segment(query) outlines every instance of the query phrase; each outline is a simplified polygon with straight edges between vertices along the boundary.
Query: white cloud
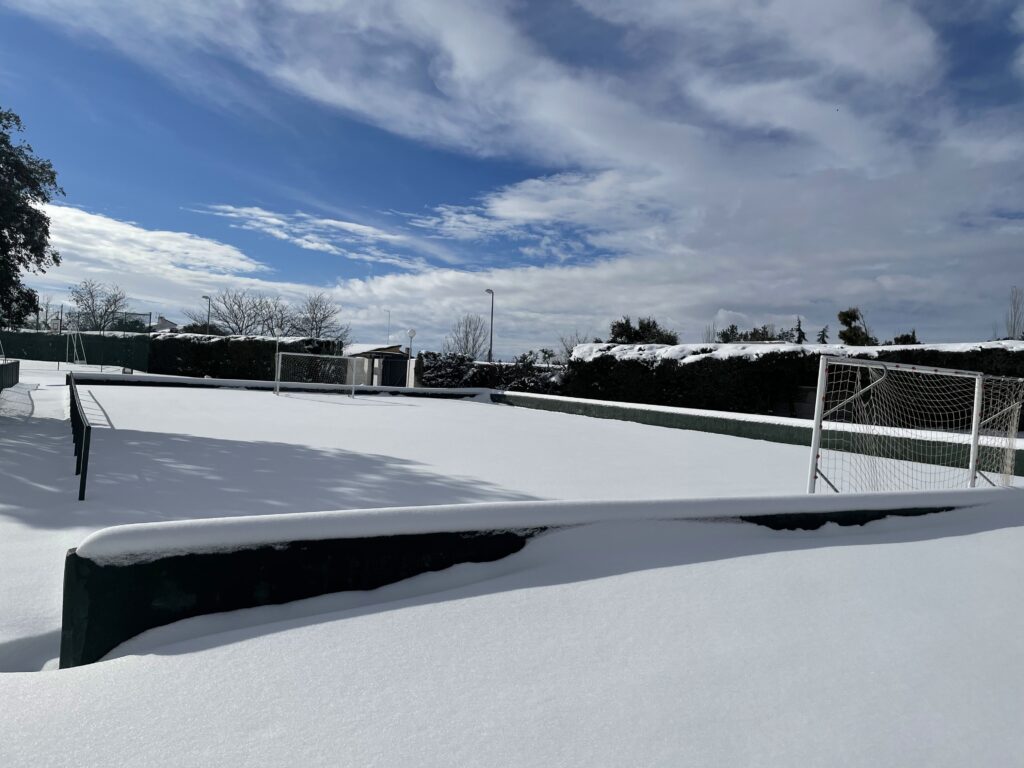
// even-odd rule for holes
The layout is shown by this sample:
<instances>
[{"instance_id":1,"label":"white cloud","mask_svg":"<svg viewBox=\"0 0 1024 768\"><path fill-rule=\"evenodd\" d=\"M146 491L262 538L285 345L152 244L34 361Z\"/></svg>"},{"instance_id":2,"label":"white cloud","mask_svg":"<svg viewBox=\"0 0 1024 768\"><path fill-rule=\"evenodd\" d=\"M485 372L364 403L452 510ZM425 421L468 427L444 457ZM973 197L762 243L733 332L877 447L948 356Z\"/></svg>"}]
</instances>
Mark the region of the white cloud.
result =
<instances>
[{"instance_id":1,"label":"white cloud","mask_svg":"<svg viewBox=\"0 0 1024 768\"><path fill-rule=\"evenodd\" d=\"M468 153L523 156L550 169L543 175L498 189L481 190L478 204L442 204L396 231L308 214L221 205L209 210L243 227L312 251L411 271L338 285L337 294L368 330L384 307L421 326L420 340L430 344L457 313L480 307L483 287L495 287L501 311L500 340L533 347L575 327L601 334L608 321L624 312L671 317L690 339L720 310L758 323L799 313L822 326L847 302L864 305L882 335L915 326L930 341L986 335L1006 285L1024 281L1017 220L1000 214L1024 198L1020 105L961 110L942 88L944 43L913 5L886 0L717 0L579 1L579 5L623 35L622 53L632 65L593 67L565 59L533 41L504 2L389 0L349 3L314 0L142 3L125 0L0 0L79 33L96 35L185 88L237 97L239 82L222 78L212 62L229 61L269 82L399 134ZM479 271L494 262L479 257L468 272L426 264L457 262L445 245L468 250L482 242L516 248L534 265ZM267 276L224 269L212 277L276 285ZM165 276L171 284L193 286L194 269L182 265ZM104 259L97 252L79 262L99 271Z\"/></svg>"}]
</instances>

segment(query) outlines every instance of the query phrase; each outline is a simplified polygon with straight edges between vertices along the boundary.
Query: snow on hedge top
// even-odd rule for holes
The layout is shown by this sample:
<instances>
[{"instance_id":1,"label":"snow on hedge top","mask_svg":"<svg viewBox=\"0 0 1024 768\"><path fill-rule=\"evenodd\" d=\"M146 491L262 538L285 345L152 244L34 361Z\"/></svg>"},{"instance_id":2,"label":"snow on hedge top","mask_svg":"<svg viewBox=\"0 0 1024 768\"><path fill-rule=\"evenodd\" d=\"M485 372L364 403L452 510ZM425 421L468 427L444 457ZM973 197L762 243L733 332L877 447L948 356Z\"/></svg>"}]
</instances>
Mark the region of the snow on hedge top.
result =
<instances>
[{"instance_id":1,"label":"snow on hedge top","mask_svg":"<svg viewBox=\"0 0 1024 768\"><path fill-rule=\"evenodd\" d=\"M598 357L611 356L619 360L638 360L650 362L665 360L676 360L682 363L690 363L709 358L718 359L739 358L756 359L768 354L791 353L795 352L810 355L819 355L875 357L881 352L912 350L924 350L948 352L966 352L990 349L1002 349L1012 352L1024 352L1024 341L999 341L932 344L873 346L849 346L841 344L803 344L775 342L759 343L709 343L677 345L594 343L576 345L571 359L581 361L591 361Z\"/></svg>"}]
</instances>

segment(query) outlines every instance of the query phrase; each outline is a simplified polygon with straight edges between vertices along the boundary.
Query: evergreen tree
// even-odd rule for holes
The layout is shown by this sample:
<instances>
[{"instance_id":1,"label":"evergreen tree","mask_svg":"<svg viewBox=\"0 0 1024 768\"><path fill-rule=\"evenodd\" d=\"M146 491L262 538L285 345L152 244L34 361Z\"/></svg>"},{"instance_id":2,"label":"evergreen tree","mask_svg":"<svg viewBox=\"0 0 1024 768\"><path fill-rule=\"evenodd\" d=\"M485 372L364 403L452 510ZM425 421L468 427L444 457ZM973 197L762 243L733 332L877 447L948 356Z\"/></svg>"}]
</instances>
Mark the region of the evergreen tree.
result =
<instances>
[{"instance_id":1,"label":"evergreen tree","mask_svg":"<svg viewBox=\"0 0 1024 768\"><path fill-rule=\"evenodd\" d=\"M829 325L825 325L818 333L816 339L818 344L827 344L828 342Z\"/></svg>"},{"instance_id":2,"label":"evergreen tree","mask_svg":"<svg viewBox=\"0 0 1024 768\"><path fill-rule=\"evenodd\" d=\"M59 254L49 246L49 219L40 207L64 192L57 184L56 174L50 162L35 156L31 146L23 142L15 143L11 134L23 131L22 121L14 112L0 109L0 326L18 326L39 309L37 292L23 285L21 278L24 272L39 273L59 263Z\"/></svg>"},{"instance_id":3,"label":"evergreen tree","mask_svg":"<svg viewBox=\"0 0 1024 768\"><path fill-rule=\"evenodd\" d=\"M892 343L898 345L914 345L920 343L916 335L916 329L912 329L911 333L907 333L896 335Z\"/></svg>"},{"instance_id":4,"label":"evergreen tree","mask_svg":"<svg viewBox=\"0 0 1024 768\"><path fill-rule=\"evenodd\" d=\"M794 329L795 333L795 342L798 344L803 344L807 341L807 336L802 327L801 319L798 315L796 325Z\"/></svg>"},{"instance_id":5,"label":"evergreen tree","mask_svg":"<svg viewBox=\"0 0 1024 768\"><path fill-rule=\"evenodd\" d=\"M871 335L862 311L857 307L852 307L839 312L837 316L840 323L843 327L838 334L840 340L849 346L871 346L879 344L877 339Z\"/></svg>"},{"instance_id":6,"label":"evergreen tree","mask_svg":"<svg viewBox=\"0 0 1024 768\"><path fill-rule=\"evenodd\" d=\"M610 326L608 342L620 344L660 344L675 345L679 343L678 334L674 331L662 328L658 322L652 317L640 317L635 327L629 315L625 315L620 319L612 322Z\"/></svg>"}]
</instances>

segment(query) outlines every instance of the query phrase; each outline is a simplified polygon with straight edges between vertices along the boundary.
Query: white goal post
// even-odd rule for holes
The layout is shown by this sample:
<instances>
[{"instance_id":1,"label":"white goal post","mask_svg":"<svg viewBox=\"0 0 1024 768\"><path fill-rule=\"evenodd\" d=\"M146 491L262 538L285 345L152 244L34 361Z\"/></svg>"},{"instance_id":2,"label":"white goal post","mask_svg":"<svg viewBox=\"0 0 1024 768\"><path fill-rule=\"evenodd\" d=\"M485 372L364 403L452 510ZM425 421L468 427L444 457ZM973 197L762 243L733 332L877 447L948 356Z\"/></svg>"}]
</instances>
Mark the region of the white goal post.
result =
<instances>
[{"instance_id":1,"label":"white goal post","mask_svg":"<svg viewBox=\"0 0 1024 768\"><path fill-rule=\"evenodd\" d=\"M350 387L349 394L354 397L356 386L370 383L371 369L367 358L283 352L276 353L274 393L279 394L282 385L295 384L320 384Z\"/></svg>"},{"instance_id":2,"label":"white goal post","mask_svg":"<svg viewBox=\"0 0 1024 768\"><path fill-rule=\"evenodd\" d=\"M1013 483L1017 436L1024 396L1024 379L990 376L976 372L826 356L820 360L807 492L814 493L821 487L840 493L972 488L979 485L1008 486Z\"/></svg>"}]
</instances>

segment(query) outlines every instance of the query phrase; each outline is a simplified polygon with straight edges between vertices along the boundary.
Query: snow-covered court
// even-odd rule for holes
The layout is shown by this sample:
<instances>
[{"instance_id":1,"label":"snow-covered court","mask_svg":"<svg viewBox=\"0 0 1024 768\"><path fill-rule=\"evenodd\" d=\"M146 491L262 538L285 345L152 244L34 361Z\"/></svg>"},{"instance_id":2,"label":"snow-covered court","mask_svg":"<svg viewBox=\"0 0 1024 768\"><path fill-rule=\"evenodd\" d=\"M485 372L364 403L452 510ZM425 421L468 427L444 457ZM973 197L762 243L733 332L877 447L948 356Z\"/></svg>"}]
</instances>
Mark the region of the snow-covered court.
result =
<instances>
[{"instance_id":1,"label":"snow-covered court","mask_svg":"<svg viewBox=\"0 0 1024 768\"><path fill-rule=\"evenodd\" d=\"M98 529L129 523L472 502L780 496L800 494L806 481L807 448L464 400L166 387L81 385L79 391L94 428L86 501L78 502L63 373L37 363L0 402L0 765L699 765L742 766L1015 765L1024 751L1024 556L1020 491L982 508L809 531L777 531L736 521L610 521L555 530L532 539L522 551L493 563L460 565L380 588L191 619L144 633L95 664L57 671L63 554Z\"/></svg>"}]
</instances>

